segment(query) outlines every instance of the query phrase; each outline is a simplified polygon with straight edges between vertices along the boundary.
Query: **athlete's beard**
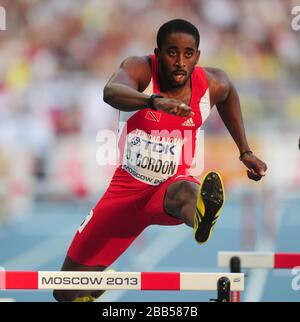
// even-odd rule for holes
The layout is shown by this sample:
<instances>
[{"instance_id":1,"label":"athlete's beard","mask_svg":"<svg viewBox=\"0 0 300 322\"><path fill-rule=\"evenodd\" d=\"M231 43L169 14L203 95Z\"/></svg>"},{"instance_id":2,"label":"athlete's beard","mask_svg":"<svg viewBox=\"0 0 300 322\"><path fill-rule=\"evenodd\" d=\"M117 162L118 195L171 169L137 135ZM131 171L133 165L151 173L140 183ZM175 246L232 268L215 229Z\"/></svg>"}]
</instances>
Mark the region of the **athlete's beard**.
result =
<instances>
[{"instance_id":1,"label":"athlete's beard","mask_svg":"<svg viewBox=\"0 0 300 322\"><path fill-rule=\"evenodd\" d=\"M187 82L190 77L191 73L187 73L184 78L182 82L179 83L175 82L172 76L172 72L166 67L162 61L160 61L160 68L162 73L166 79L166 80L168 84L169 85L174 88L179 88L185 86Z\"/></svg>"},{"instance_id":2,"label":"athlete's beard","mask_svg":"<svg viewBox=\"0 0 300 322\"><path fill-rule=\"evenodd\" d=\"M170 84L173 86L171 87L180 88L182 87L186 85L184 84L186 84L189 77L185 77L183 81L179 83L173 82L171 79Z\"/></svg>"}]
</instances>

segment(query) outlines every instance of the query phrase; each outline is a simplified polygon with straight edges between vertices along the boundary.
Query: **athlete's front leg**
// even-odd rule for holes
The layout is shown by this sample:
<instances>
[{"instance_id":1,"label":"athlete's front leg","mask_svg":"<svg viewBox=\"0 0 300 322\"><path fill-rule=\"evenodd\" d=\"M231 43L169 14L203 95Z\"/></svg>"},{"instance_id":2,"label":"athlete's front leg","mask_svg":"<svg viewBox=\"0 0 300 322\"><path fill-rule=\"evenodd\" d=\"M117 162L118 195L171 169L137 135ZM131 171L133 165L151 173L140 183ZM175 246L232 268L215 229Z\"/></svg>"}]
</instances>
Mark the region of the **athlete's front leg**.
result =
<instances>
[{"instance_id":1,"label":"athlete's front leg","mask_svg":"<svg viewBox=\"0 0 300 322\"><path fill-rule=\"evenodd\" d=\"M173 216L181 219L189 226L194 227L194 232L196 241L201 244L206 242L209 239L219 215L225 199L224 187L221 176L215 172L209 172L204 177L200 188L196 183L187 181L178 181L172 184L168 187L164 201L164 206L166 211Z\"/></svg>"},{"instance_id":2,"label":"athlete's front leg","mask_svg":"<svg viewBox=\"0 0 300 322\"><path fill-rule=\"evenodd\" d=\"M174 217L182 219L189 227L194 227L194 215L196 210L196 206L199 187L201 187L195 182L180 180L182 181L177 181L173 183L168 186L164 200L164 207L167 212Z\"/></svg>"}]
</instances>

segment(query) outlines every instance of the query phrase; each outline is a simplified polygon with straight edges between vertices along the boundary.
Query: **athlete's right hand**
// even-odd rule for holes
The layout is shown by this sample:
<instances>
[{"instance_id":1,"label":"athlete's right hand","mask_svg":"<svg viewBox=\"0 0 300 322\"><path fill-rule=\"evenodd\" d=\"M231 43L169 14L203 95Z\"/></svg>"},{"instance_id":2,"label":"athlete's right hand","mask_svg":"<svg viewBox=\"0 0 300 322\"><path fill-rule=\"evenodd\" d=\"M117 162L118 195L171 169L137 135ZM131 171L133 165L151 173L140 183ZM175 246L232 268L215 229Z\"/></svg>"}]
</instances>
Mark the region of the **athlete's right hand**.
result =
<instances>
[{"instance_id":1,"label":"athlete's right hand","mask_svg":"<svg viewBox=\"0 0 300 322\"><path fill-rule=\"evenodd\" d=\"M158 110L161 110L167 113L178 116L183 117L193 117L194 115L194 111L193 113L191 107L179 100L171 98L162 98L158 97L153 100L153 107Z\"/></svg>"}]
</instances>

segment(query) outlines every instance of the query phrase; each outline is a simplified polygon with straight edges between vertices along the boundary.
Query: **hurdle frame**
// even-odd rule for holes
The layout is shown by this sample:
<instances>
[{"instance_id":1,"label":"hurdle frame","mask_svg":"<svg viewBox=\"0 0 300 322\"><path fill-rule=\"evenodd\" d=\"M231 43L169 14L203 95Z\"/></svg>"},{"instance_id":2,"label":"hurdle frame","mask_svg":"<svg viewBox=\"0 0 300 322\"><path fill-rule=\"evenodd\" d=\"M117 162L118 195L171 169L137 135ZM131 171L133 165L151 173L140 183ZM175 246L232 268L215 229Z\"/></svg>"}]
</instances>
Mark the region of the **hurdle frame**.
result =
<instances>
[{"instance_id":1,"label":"hurdle frame","mask_svg":"<svg viewBox=\"0 0 300 322\"><path fill-rule=\"evenodd\" d=\"M295 267L300 266L300 253L282 252L260 252L230 251L219 251L218 254L218 267L225 267L230 268L230 273L242 273L243 268L254 268L277 269L292 269ZM231 302L240 302L240 291L231 291Z\"/></svg>"},{"instance_id":2,"label":"hurdle frame","mask_svg":"<svg viewBox=\"0 0 300 322\"><path fill-rule=\"evenodd\" d=\"M226 273L174 272L113 272L59 271L55 272L43 271L0 271L0 289L3 290L97 290L133 290L148 291L182 291L186 290L197 291L217 291L217 298L213 301L222 302L230 302L230 291L244 291L244 274L240 273Z\"/></svg>"}]
</instances>

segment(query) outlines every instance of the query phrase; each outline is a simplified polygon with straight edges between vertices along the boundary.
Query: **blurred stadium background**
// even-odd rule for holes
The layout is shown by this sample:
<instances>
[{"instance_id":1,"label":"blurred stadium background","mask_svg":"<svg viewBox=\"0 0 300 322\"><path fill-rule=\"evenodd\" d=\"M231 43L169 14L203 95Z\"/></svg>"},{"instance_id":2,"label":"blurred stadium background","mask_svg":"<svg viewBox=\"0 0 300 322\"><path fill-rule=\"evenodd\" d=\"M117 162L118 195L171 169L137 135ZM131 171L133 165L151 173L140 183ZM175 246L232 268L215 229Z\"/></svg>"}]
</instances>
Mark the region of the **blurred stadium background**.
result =
<instances>
[{"instance_id":1,"label":"blurred stadium background","mask_svg":"<svg viewBox=\"0 0 300 322\"><path fill-rule=\"evenodd\" d=\"M268 174L260 183L250 182L238 158L238 151L215 111L205 125L205 170L217 169L224 175L227 192L227 202L211 240L204 246L198 247L193 240L192 231L186 227L150 227L114 265L115 269L123 271L217 271L217 250L300 251L300 153L298 146L300 131L300 32L291 29L292 9L298 1L272 0L251 1L241 0L109 0L43 0L0 1L0 5L6 9L7 31L0 31L0 265L9 270L59 270L69 244L78 226L96 203L107 186L113 170L112 166L101 167L96 161L97 151L103 142L95 140L100 129L117 129L118 113L102 101L103 85L126 56L153 53L156 33L160 25L169 19L182 18L189 20L199 27L201 38L201 54L200 65L223 68L229 75L239 90L247 134L252 148L269 166ZM293 276L290 271L251 270L242 299L248 301L300 301L300 291L293 290L291 284ZM103 301L201 301L210 299L214 294L191 292L172 293L166 292L111 292L104 295ZM17 301L53 301L50 292L12 291L0 291L0 298L11 298Z\"/></svg>"}]
</instances>

